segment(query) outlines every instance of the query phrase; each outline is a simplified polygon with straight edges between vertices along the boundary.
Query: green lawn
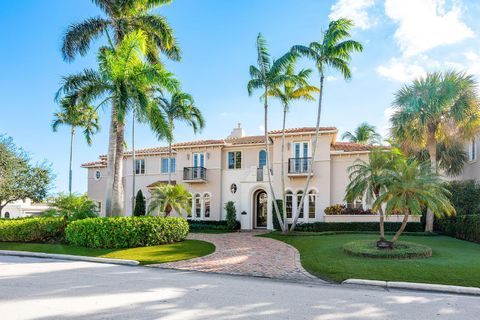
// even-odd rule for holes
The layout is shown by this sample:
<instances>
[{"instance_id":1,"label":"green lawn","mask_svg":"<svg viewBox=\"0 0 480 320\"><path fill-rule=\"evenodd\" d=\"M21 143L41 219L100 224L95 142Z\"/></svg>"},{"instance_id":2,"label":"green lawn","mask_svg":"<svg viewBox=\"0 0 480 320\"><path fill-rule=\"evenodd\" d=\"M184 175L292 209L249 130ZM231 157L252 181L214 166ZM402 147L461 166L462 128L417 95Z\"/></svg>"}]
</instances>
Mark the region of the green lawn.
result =
<instances>
[{"instance_id":1,"label":"green lawn","mask_svg":"<svg viewBox=\"0 0 480 320\"><path fill-rule=\"evenodd\" d=\"M305 236L285 236L276 233L272 233L265 236L283 241L297 248L300 252L302 265L306 270L320 278L339 282L349 278L414 282L444 284L480 287L480 245L444 236L402 236L401 240L427 245L432 248L433 254L431 258L398 260L364 258L349 256L343 252L342 245L348 242L369 239L375 240L378 236L374 235L352 234Z\"/></svg>"},{"instance_id":2,"label":"green lawn","mask_svg":"<svg viewBox=\"0 0 480 320\"><path fill-rule=\"evenodd\" d=\"M57 244L18 243L0 242L0 250L11 250L63 254L89 256L108 258L129 259L138 261L143 265L170 262L194 258L206 255L215 251L215 246L209 242L194 240L184 240L186 241L176 243L157 246L122 249L95 249Z\"/></svg>"}]
</instances>

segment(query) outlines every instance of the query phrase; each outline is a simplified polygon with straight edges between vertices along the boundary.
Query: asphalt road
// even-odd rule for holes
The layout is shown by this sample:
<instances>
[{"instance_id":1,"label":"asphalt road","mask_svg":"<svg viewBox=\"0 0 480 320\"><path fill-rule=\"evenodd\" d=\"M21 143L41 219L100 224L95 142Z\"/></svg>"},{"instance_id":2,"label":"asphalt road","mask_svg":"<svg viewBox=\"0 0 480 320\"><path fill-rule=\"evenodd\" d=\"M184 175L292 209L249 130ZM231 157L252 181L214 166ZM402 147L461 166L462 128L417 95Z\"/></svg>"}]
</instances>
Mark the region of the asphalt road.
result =
<instances>
[{"instance_id":1,"label":"asphalt road","mask_svg":"<svg viewBox=\"0 0 480 320\"><path fill-rule=\"evenodd\" d=\"M166 319L322 319L409 319L453 319L457 320L480 319L480 297L462 296L421 292L397 291L387 291L380 289L349 288L336 285L313 285L256 278L229 276L148 268L30 258L0 256L0 320L19 319Z\"/></svg>"}]
</instances>

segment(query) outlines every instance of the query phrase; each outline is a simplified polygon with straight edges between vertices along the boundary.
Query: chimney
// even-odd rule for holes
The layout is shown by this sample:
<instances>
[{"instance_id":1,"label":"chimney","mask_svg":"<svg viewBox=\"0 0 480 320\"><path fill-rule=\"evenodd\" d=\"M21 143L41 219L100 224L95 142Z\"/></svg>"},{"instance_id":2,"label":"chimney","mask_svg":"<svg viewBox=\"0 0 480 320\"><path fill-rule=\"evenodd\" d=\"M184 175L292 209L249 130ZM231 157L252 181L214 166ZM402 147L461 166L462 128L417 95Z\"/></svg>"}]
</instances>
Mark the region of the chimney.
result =
<instances>
[{"instance_id":1,"label":"chimney","mask_svg":"<svg viewBox=\"0 0 480 320\"><path fill-rule=\"evenodd\" d=\"M241 123L238 123L236 128L233 129L231 133L227 138L228 139L234 138L238 138L245 137L245 132L243 128L241 127Z\"/></svg>"}]
</instances>

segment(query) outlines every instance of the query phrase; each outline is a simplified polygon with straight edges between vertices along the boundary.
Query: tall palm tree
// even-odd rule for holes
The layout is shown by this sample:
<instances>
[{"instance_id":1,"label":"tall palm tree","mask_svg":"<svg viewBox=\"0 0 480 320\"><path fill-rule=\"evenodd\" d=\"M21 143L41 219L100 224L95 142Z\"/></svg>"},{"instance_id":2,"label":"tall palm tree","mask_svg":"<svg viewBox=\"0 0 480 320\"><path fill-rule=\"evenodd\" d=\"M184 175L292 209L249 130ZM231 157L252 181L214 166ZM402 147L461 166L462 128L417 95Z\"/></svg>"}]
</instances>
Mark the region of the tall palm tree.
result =
<instances>
[{"instance_id":1,"label":"tall palm tree","mask_svg":"<svg viewBox=\"0 0 480 320\"><path fill-rule=\"evenodd\" d=\"M425 77L420 78L405 86L396 93L393 103L394 113L391 118L392 127L391 132L394 139L406 153L421 149L427 149L433 171L438 172L437 151L437 145L444 142L447 147L454 141L464 142L472 138L480 127L480 111L476 88L477 84L473 76L454 71L430 73ZM433 232L433 211L427 210L426 231Z\"/></svg>"},{"instance_id":2,"label":"tall palm tree","mask_svg":"<svg viewBox=\"0 0 480 320\"><path fill-rule=\"evenodd\" d=\"M285 151L285 135L286 117L291 105L294 101L301 100L311 101L315 100L312 94L319 92L318 88L309 84L308 80L312 72L312 69L303 69L297 73L295 73L295 66L294 62L290 62L286 68L285 73L291 80L284 82L283 86L278 86L274 87L269 91L268 95L276 98L280 100L283 106L282 136L281 153L281 164L282 162L281 170L282 192L282 203L286 203L285 182L284 151ZM282 206L283 212L285 230L289 229L288 228L286 216L286 206Z\"/></svg>"},{"instance_id":3,"label":"tall palm tree","mask_svg":"<svg viewBox=\"0 0 480 320\"><path fill-rule=\"evenodd\" d=\"M373 209L378 210L386 202L385 213L388 215L397 212L403 212L404 218L399 229L391 241L393 247L405 228L410 215L422 215L423 208L427 207L431 209L434 214L440 217L449 216L455 214L455 210L448 198L449 192L443 185L442 179L438 174L431 170L431 165L428 161L422 163L415 160L404 159L397 161L393 169L387 171L382 175L380 183L384 186L385 191L377 198L373 205Z\"/></svg>"},{"instance_id":4,"label":"tall palm tree","mask_svg":"<svg viewBox=\"0 0 480 320\"><path fill-rule=\"evenodd\" d=\"M323 32L320 41L311 43L307 46L301 45L296 45L292 47L291 51L299 54L313 60L320 76L320 87L317 116L316 124L315 137L312 153L312 161L314 161L316 153L318 140L322 106L323 90L326 70L329 67L340 72L346 80L351 78L351 71L349 65L352 52L360 52L364 49L361 43L350 39L350 29L354 26L351 20L341 18L330 22L327 30ZM299 205L303 205L311 179L313 170L313 164L309 171L304 191ZM295 216L290 230L294 231L299 215L299 211Z\"/></svg>"},{"instance_id":5,"label":"tall palm tree","mask_svg":"<svg viewBox=\"0 0 480 320\"><path fill-rule=\"evenodd\" d=\"M387 151L383 149L374 149L370 152L368 161L360 159L356 160L354 164L348 168L349 176L350 181L346 189L345 201L351 202L360 197L365 199L366 203L373 204L382 193L386 191L382 179L388 170L394 170L396 163L401 157L401 155L398 150ZM380 241L385 241L384 222L384 211L382 206L378 206L380 221Z\"/></svg>"},{"instance_id":6,"label":"tall palm tree","mask_svg":"<svg viewBox=\"0 0 480 320\"><path fill-rule=\"evenodd\" d=\"M447 144L443 142L437 144L437 151L436 149L438 167L441 171L450 176L453 177L460 175L462 173L464 166L468 161L468 154L465 150L464 144L458 141L452 141ZM414 152L410 155L421 161L429 161L429 155L428 150L425 148Z\"/></svg>"},{"instance_id":7,"label":"tall palm tree","mask_svg":"<svg viewBox=\"0 0 480 320\"><path fill-rule=\"evenodd\" d=\"M192 204L192 197L190 193L183 185L162 185L152 189L151 194L150 204L148 209L148 213L151 214L158 210L163 213L167 216L174 210L178 213L187 212L187 216L191 212Z\"/></svg>"},{"instance_id":8,"label":"tall palm tree","mask_svg":"<svg viewBox=\"0 0 480 320\"><path fill-rule=\"evenodd\" d=\"M105 17L93 17L79 23L70 24L63 38L62 54L65 61L72 61L78 53L83 56L87 54L92 42L105 34L111 47L117 46L129 32L143 31L146 37L146 44L145 53L148 60L153 63L159 63L159 52L176 61L180 60L181 54L172 30L165 18L155 14L151 11L165 4L170 4L172 0L93 0L91 1L103 11ZM117 193L122 189L122 173L118 173L118 168L122 166L116 163L123 161L124 143L124 123L115 121L118 117L116 105L112 104L107 163L107 186L105 206L107 214L110 215L113 209L112 202L118 202L123 197ZM109 35L113 34L113 42Z\"/></svg>"},{"instance_id":9,"label":"tall palm tree","mask_svg":"<svg viewBox=\"0 0 480 320\"><path fill-rule=\"evenodd\" d=\"M117 153L114 170L115 174L114 180L122 182L123 162L123 131L126 113L134 110L138 121L149 124L151 128L160 139L171 136L165 115L153 101L151 94L155 87L161 87L170 91L175 91L178 87L178 82L171 73L158 64L151 64L144 62L143 58L147 43L147 38L143 32L134 32L125 36L124 40L114 49L104 48L98 58L100 67L98 72L94 70L85 70L81 73L65 77L61 88L57 94L59 96L64 95L71 98L77 99L83 103L91 103L99 99L103 99L98 106L102 106L109 101L116 110L114 121L123 126L118 126L115 145L122 145L122 154ZM113 184L113 199L111 213L107 212L108 215L123 215L123 183Z\"/></svg>"},{"instance_id":10,"label":"tall palm tree","mask_svg":"<svg viewBox=\"0 0 480 320\"><path fill-rule=\"evenodd\" d=\"M264 91L263 95L261 97L264 103L264 127L265 143L267 174L270 192L272 196L273 203L277 218L281 225L282 231L286 231L284 227L286 217L282 217L278 207L277 199L273 187L271 177L271 168L269 147L268 126L268 92L284 84L291 78L283 72L291 62L295 61L296 55L292 53L288 53L276 60L271 61L266 42L262 35L258 34L256 42L257 54L257 66L250 65L250 74L251 80L248 82L247 89L250 96L252 95L254 90L260 89Z\"/></svg>"},{"instance_id":11,"label":"tall palm tree","mask_svg":"<svg viewBox=\"0 0 480 320\"><path fill-rule=\"evenodd\" d=\"M54 119L52 125L53 131L56 132L61 125L66 125L70 126L70 145L69 168L69 194L72 194L72 172L73 150L75 131L77 127L83 129L83 133L89 146L92 142L91 138L99 129L99 124L98 115L94 107L87 105L76 105L72 99L65 98L60 101L60 110L54 114Z\"/></svg>"},{"instance_id":12,"label":"tall palm tree","mask_svg":"<svg viewBox=\"0 0 480 320\"><path fill-rule=\"evenodd\" d=\"M345 132L342 136L342 139L347 140L351 142L363 144L376 144L380 143L381 139L381 135L376 132L376 127L365 122L363 122L357 127L353 133L349 131Z\"/></svg>"},{"instance_id":13,"label":"tall palm tree","mask_svg":"<svg viewBox=\"0 0 480 320\"><path fill-rule=\"evenodd\" d=\"M201 112L195 105L193 97L189 94L178 91L173 93L169 99L162 94L156 98L156 100L159 106L163 111L166 116L170 133L170 138L168 139L169 145L169 158L168 163L169 169L168 184L171 184L171 167L170 163L172 156L172 152L173 132L175 125L175 121L181 121L193 128L194 133L196 133L204 128L205 124L205 121Z\"/></svg>"}]
</instances>

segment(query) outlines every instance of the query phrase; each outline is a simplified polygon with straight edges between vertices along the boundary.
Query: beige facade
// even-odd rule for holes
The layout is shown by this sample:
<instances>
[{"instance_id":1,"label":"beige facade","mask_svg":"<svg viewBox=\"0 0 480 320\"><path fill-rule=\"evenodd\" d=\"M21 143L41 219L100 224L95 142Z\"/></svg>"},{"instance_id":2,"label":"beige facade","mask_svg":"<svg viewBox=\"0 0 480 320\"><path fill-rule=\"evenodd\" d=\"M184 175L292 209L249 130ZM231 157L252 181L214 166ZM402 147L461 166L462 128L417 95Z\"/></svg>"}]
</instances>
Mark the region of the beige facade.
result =
<instances>
[{"instance_id":1,"label":"beige facade","mask_svg":"<svg viewBox=\"0 0 480 320\"><path fill-rule=\"evenodd\" d=\"M462 174L458 178L463 180L467 180L474 179L480 181L480 161L478 158L478 149L479 145L480 137L473 139L465 144L465 150L468 156L468 161L464 168Z\"/></svg>"},{"instance_id":2,"label":"beige facade","mask_svg":"<svg viewBox=\"0 0 480 320\"><path fill-rule=\"evenodd\" d=\"M239 125L226 139L197 141L178 143L173 146L173 157L176 164L171 178L175 183L184 185L192 194L192 218L206 220L225 220L224 204L229 201L234 201L237 211L237 217L244 230L263 227L272 228L272 198L267 179L267 170L265 166L265 141L263 136L246 136ZM313 173L300 222L324 221L324 208L332 204L343 203L345 187L348 183L347 169L357 158L368 159L369 146L336 141L337 128L321 128L317 146L316 159L311 159L315 134L315 127L287 129L283 163L281 147L281 131L277 130L269 133L269 151L272 170L272 178L275 196L280 199L282 194L281 177L282 165L285 171L288 216L295 215L298 210L297 205L306 182L308 169L313 165ZM137 171L136 178L136 190L132 193L132 182L133 172L131 152L125 152L124 165L125 212L129 216L132 211L132 197L140 188L148 200L150 194L148 189L156 184L168 182L168 147L136 150ZM99 161L83 164L88 170L88 195L99 203L103 215L106 184L106 156L101 156Z\"/></svg>"}]
</instances>

